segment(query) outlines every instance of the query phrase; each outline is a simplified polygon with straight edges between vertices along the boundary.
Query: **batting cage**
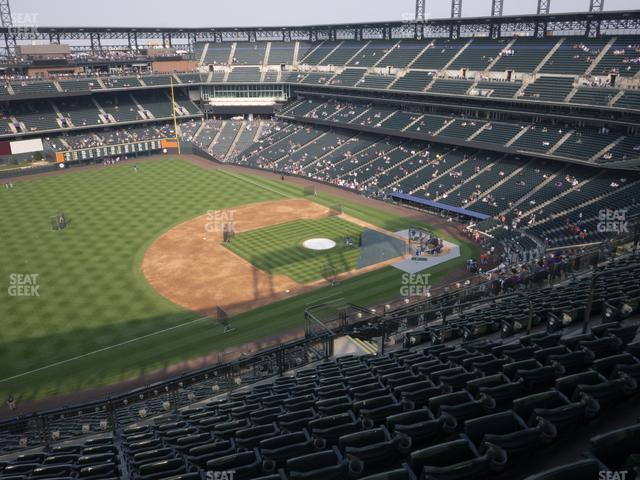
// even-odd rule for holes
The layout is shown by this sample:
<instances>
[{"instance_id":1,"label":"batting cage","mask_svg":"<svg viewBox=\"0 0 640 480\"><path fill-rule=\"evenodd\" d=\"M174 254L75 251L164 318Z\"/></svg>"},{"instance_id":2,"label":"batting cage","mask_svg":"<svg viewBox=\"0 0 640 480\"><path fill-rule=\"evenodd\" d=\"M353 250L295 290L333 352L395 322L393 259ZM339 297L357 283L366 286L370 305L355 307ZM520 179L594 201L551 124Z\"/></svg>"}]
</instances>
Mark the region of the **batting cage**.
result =
<instances>
[{"instance_id":1,"label":"batting cage","mask_svg":"<svg viewBox=\"0 0 640 480\"><path fill-rule=\"evenodd\" d=\"M311 185L307 186L305 186L303 190L303 195L306 197L315 196L316 194L316 190L315 186Z\"/></svg>"},{"instance_id":2,"label":"batting cage","mask_svg":"<svg viewBox=\"0 0 640 480\"><path fill-rule=\"evenodd\" d=\"M409 251L407 242L401 238L394 236L375 230L369 229L365 229L361 235L359 242L360 244L360 257L358 261L357 267L362 268L373 265L395 258L407 255Z\"/></svg>"}]
</instances>

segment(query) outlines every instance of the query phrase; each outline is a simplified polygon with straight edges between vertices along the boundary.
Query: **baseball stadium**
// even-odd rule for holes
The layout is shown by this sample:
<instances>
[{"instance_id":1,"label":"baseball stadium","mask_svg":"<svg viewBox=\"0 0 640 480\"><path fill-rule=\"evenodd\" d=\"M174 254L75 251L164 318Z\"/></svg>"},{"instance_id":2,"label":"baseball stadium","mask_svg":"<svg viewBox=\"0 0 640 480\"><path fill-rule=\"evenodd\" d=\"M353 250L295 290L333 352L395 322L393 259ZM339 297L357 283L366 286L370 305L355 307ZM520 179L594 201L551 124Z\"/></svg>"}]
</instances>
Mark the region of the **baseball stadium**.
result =
<instances>
[{"instance_id":1,"label":"baseball stadium","mask_svg":"<svg viewBox=\"0 0 640 480\"><path fill-rule=\"evenodd\" d=\"M0 479L225 480L640 480L640 0L464 0L381 0L311 3L290 0L186 1L182 7L165 2L0 0L0 469Z\"/></svg>"}]
</instances>

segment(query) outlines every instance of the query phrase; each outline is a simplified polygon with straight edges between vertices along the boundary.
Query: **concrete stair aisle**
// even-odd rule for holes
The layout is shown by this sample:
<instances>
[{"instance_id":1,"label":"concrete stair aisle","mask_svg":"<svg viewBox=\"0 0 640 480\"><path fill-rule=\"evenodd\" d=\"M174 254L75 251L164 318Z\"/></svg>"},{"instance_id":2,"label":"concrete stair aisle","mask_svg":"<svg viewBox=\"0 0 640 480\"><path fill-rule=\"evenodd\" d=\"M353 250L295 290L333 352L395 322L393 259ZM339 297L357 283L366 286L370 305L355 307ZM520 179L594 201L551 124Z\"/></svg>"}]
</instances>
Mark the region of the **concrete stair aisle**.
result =
<instances>
[{"instance_id":1,"label":"concrete stair aisle","mask_svg":"<svg viewBox=\"0 0 640 480\"><path fill-rule=\"evenodd\" d=\"M503 178L499 181L491 186L480 195L477 199L472 202L468 203L464 208L468 208L472 206L482 200L482 198L490 194L502 185L515 177L521 173L525 169L536 163L533 159L526 164L516 170L509 175Z\"/></svg>"},{"instance_id":2,"label":"concrete stair aisle","mask_svg":"<svg viewBox=\"0 0 640 480\"><path fill-rule=\"evenodd\" d=\"M474 39L470 39L447 63L441 70L443 72L448 70L449 68L458 58L472 43Z\"/></svg>"},{"instance_id":3,"label":"concrete stair aisle","mask_svg":"<svg viewBox=\"0 0 640 480\"><path fill-rule=\"evenodd\" d=\"M567 103L571 101L571 100L575 95L578 91L578 87L577 87L574 82L574 87L567 95L563 100L564 103Z\"/></svg>"},{"instance_id":4,"label":"concrete stair aisle","mask_svg":"<svg viewBox=\"0 0 640 480\"><path fill-rule=\"evenodd\" d=\"M372 342L365 341L346 335L335 339L334 344L334 355L338 356L353 355L370 355L378 353L378 345Z\"/></svg>"},{"instance_id":5,"label":"concrete stair aisle","mask_svg":"<svg viewBox=\"0 0 640 480\"><path fill-rule=\"evenodd\" d=\"M141 104L138 101L134 96L133 94L129 94L130 99L131 99L136 106L138 110L139 115L143 118L154 119L155 117L154 115Z\"/></svg>"},{"instance_id":6,"label":"concrete stair aisle","mask_svg":"<svg viewBox=\"0 0 640 480\"><path fill-rule=\"evenodd\" d=\"M411 127L424 118L424 115L419 115L416 119L403 128L401 131L406 131Z\"/></svg>"},{"instance_id":7,"label":"concrete stair aisle","mask_svg":"<svg viewBox=\"0 0 640 480\"><path fill-rule=\"evenodd\" d=\"M261 137L263 129L264 129L265 122L263 121L262 120L259 124L257 129L253 138L253 143L258 142Z\"/></svg>"},{"instance_id":8,"label":"concrete stair aisle","mask_svg":"<svg viewBox=\"0 0 640 480\"><path fill-rule=\"evenodd\" d=\"M98 115L101 120L102 120L104 124L115 123L116 123L116 120L111 114L107 113L99 103L95 97L91 96L91 100L97 109L99 113Z\"/></svg>"},{"instance_id":9,"label":"concrete stair aisle","mask_svg":"<svg viewBox=\"0 0 640 480\"><path fill-rule=\"evenodd\" d=\"M425 189L435 182L447 175L452 171L460 167L468 162L473 157L469 157L451 166L447 169L440 173L435 177L434 177L410 191L409 193L412 194L418 191ZM412 172L399 181L403 180L412 175L415 172ZM447 154L442 157L446 158ZM428 163L425 167L429 165Z\"/></svg>"},{"instance_id":10,"label":"concrete stair aisle","mask_svg":"<svg viewBox=\"0 0 640 480\"><path fill-rule=\"evenodd\" d=\"M407 65L406 69L410 69L417 60L419 58L423 55L425 51L426 51L430 48L432 48L435 43L435 40L432 40L429 44L425 45L425 46Z\"/></svg>"},{"instance_id":11,"label":"concrete stair aisle","mask_svg":"<svg viewBox=\"0 0 640 480\"><path fill-rule=\"evenodd\" d=\"M617 101L623 96L625 92L624 90L620 90L611 100L608 105L609 106L614 106Z\"/></svg>"},{"instance_id":12,"label":"concrete stair aisle","mask_svg":"<svg viewBox=\"0 0 640 480\"><path fill-rule=\"evenodd\" d=\"M379 177L386 174L388 172L393 169L403 165L408 162L412 161L425 151L427 149L426 147L418 151L413 155L412 155L382 171L375 174L367 179L366 179L361 182L361 186L364 188L367 188L375 178ZM429 165L426 164L422 166L419 168L421 169Z\"/></svg>"},{"instance_id":13,"label":"concrete stair aisle","mask_svg":"<svg viewBox=\"0 0 640 480\"><path fill-rule=\"evenodd\" d=\"M368 109L364 111L355 117L348 123L353 124L354 124L354 122L362 117L367 113L371 111L371 108L368 108Z\"/></svg>"},{"instance_id":14,"label":"concrete stair aisle","mask_svg":"<svg viewBox=\"0 0 640 480\"><path fill-rule=\"evenodd\" d=\"M314 166L318 163L323 160L330 155L334 154L339 151L343 149L349 149L349 144L346 142L341 145L333 150L328 151L328 152L302 167L303 172ZM374 143L354 152L351 152L352 156L357 156L371 148L376 144ZM351 138L358 138L358 135L357 135Z\"/></svg>"},{"instance_id":15,"label":"concrete stair aisle","mask_svg":"<svg viewBox=\"0 0 640 480\"><path fill-rule=\"evenodd\" d=\"M393 181L385 186L385 188L391 188L411 176L420 172L426 168L431 164L429 163L425 163L425 164L409 173L398 179ZM392 168L388 169L384 172L382 173L386 173L389 170L395 167L390 167ZM405 162L410 160L411 159L407 159Z\"/></svg>"},{"instance_id":16,"label":"concrete stair aisle","mask_svg":"<svg viewBox=\"0 0 640 480\"><path fill-rule=\"evenodd\" d=\"M624 191L629 191L633 192L637 190L640 184L640 180L635 182L632 182L617 189L592 198L585 202L553 214L539 221L533 223L528 227L534 227L543 223L551 219L555 219L584 208L585 207L593 204L605 198L610 195ZM594 177L592 179L600 175L600 173Z\"/></svg>"},{"instance_id":17,"label":"concrete stair aisle","mask_svg":"<svg viewBox=\"0 0 640 480\"><path fill-rule=\"evenodd\" d=\"M71 146L69 144L64 137L60 136L62 137L58 137L58 141L68 150L72 150Z\"/></svg>"},{"instance_id":18,"label":"concrete stair aisle","mask_svg":"<svg viewBox=\"0 0 640 480\"><path fill-rule=\"evenodd\" d=\"M373 65L374 68L386 58L393 50L397 48L400 43L400 41L398 41Z\"/></svg>"},{"instance_id":19,"label":"concrete stair aisle","mask_svg":"<svg viewBox=\"0 0 640 480\"><path fill-rule=\"evenodd\" d=\"M446 191L440 193L440 195L436 197L436 199L443 198L447 197L463 186L473 182L476 178L487 171L491 170L495 168L499 168L499 162L504 159L506 155L497 160L489 163L484 167L465 179L463 183L456 185L452 188ZM483 192L482 197L487 193ZM470 158L473 158L477 155L474 155Z\"/></svg>"},{"instance_id":20,"label":"concrete stair aisle","mask_svg":"<svg viewBox=\"0 0 640 480\"><path fill-rule=\"evenodd\" d=\"M434 75L431 80L422 91L425 92L430 90L437 79L436 75Z\"/></svg>"},{"instance_id":21,"label":"concrete stair aisle","mask_svg":"<svg viewBox=\"0 0 640 480\"><path fill-rule=\"evenodd\" d=\"M297 152L302 149L306 147L317 140L319 138L329 132L325 132L319 136L311 139L294 150L294 151L286 153L283 155L271 161L272 164L277 164L288 157L292 154ZM290 135L276 143L279 143L285 140L291 136L292 135Z\"/></svg>"},{"instance_id":22,"label":"concrete stair aisle","mask_svg":"<svg viewBox=\"0 0 640 480\"><path fill-rule=\"evenodd\" d=\"M571 137L575 132L575 130L570 130L569 132L565 133L566 134L555 143L546 153L547 155L551 155Z\"/></svg>"},{"instance_id":23,"label":"concrete stair aisle","mask_svg":"<svg viewBox=\"0 0 640 480\"><path fill-rule=\"evenodd\" d=\"M177 117L185 116L189 115L189 113L187 109L181 105L176 101L177 102L173 102ZM166 96L168 101L172 103L172 99L170 91L165 91Z\"/></svg>"},{"instance_id":24,"label":"concrete stair aisle","mask_svg":"<svg viewBox=\"0 0 640 480\"><path fill-rule=\"evenodd\" d=\"M51 106L55 113L57 117L58 124L62 127L61 122L63 120L67 120L57 106L54 101L49 101L50 106Z\"/></svg>"},{"instance_id":25,"label":"concrete stair aisle","mask_svg":"<svg viewBox=\"0 0 640 480\"><path fill-rule=\"evenodd\" d=\"M363 47L362 47L344 63L345 68L354 58L355 58L364 50L370 45L371 41L367 41Z\"/></svg>"},{"instance_id":26,"label":"concrete stair aisle","mask_svg":"<svg viewBox=\"0 0 640 480\"><path fill-rule=\"evenodd\" d=\"M321 65L323 61L324 61L339 48L341 47L344 42L341 41L326 55L319 61L316 63L319 65Z\"/></svg>"},{"instance_id":27,"label":"concrete stair aisle","mask_svg":"<svg viewBox=\"0 0 640 480\"><path fill-rule=\"evenodd\" d=\"M485 69L484 72L489 72L498 62L502 57L498 54L489 64ZM503 49L503 51L509 49L513 46L517 39L517 37L511 40Z\"/></svg>"},{"instance_id":28,"label":"concrete stair aisle","mask_svg":"<svg viewBox=\"0 0 640 480\"><path fill-rule=\"evenodd\" d=\"M590 162L594 162L598 159L600 158L606 153L614 148L628 137L624 136L621 136L616 140L605 147L594 155L589 159Z\"/></svg>"},{"instance_id":29,"label":"concrete stair aisle","mask_svg":"<svg viewBox=\"0 0 640 480\"><path fill-rule=\"evenodd\" d=\"M220 126L220 127L213 138L209 145L207 145L207 149L205 150L210 151L211 147L216 144L227 122L228 121L223 121Z\"/></svg>"},{"instance_id":30,"label":"concrete stair aisle","mask_svg":"<svg viewBox=\"0 0 640 480\"><path fill-rule=\"evenodd\" d=\"M301 62L302 60L307 57L314 53L317 50L322 47L322 46L325 42L326 41L322 41L312 49L307 52L304 58L298 58L296 64L302 63ZM296 58L298 57L299 49L299 43L297 47L298 48L298 52L296 54Z\"/></svg>"},{"instance_id":31,"label":"concrete stair aisle","mask_svg":"<svg viewBox=\"0 0 640 480\"><path fill-rule=\"evenodd\" d=\"M232 152L234 152L240 137L245 130L247 126L247 122L243 122L227 152L224 158L224 160L228 160L231 156Z\"/></svg>"},{"instance_id":32,"label":"concrete stair aisle","mask_svg":"<svg viewBox=\"0 0 640 480\"><path fill-rule=\"evenodd\" d=\"M199 126L198 128L193 135L192 138L193 139L197 138L200 134L205 126L205 122L203 121L202 121Z\"/></svg>"},{"instance_id":33,"label":"concrete stair aisle","mask_svg":"<svg viewBox=\"0 0 640 480\"><path fill-rule=\"evenodd\" d=\"M443 126L434 132L432 136L436 136L444 130L453 123L455 122L455 119L450 119L452 120L447 121Z\"/></svg>"},{"instance_id":34,"label":"concrete stair aisle","mask_svg":"<svg viewBox=\"0 0 640 480\"><path fill-rule=\"evenodd\" d=\"M385 88L389 89L402 78L408 73L408 70L405 69L402 73L401 75L396 76L396 78ZM414 60L415 62L415 59Z\"/></svg>"},{"instance_id":35,"label":"concrete stair aisle","mask_svg":"<svg viewBox=\"0 0 640 480\"><path fill-rule=\"evenodd\" d=\"M206 42L204 46L198 63L199 65L203 65L206 58L206 55L208 51L209 46L209 42Z\"/></svg>"},{"instance_id":36,"label":"concrete stair aisle","mask_svg":"<svg viewBox=\"0 0 640 480\"><path fill-rule=\"evenodd\" d=\"M359 171L367 167L374 162L382 157L386 156L397 150L398 150L399 146L389 150L382 153L382 154L378 155L371 159L367 162L359 165L355 168L337 177L339 179L346 177L354 172Z\"/></svg>"},{"instance_id":37,"label":"concrete stair aisle","mask_svg":"<svg viewBox=\"0 0 640 480\"><path fill-rule=\"evenodd\" d=\"M300 45L298 41L295 41L293 57L293 66L297 66L299 63L299 58L298 60L299 53L299 49Z\"/></svg>"},{"instance_id":38,"label":"concrete stair aisle","mask_svg":"<svg viewBox=\"0 0 640 480\"><path fill-rule=\"evenodd\" d=\"M617 40L616 36L610 38L609 42L605 45L585 72L583 75L585 76L590 75L604 57L615 43Z\"/></svg>"},{"instance_id":39,"label":"concrete stair aisle","mask_svg":"<svg viewBox=\"0 0 640 480\"><path fill-rule=\"evenodd\" d=\"M264 54L262 65L263 67L267 67L269 63L269 59L272 42L268 42L267 43Z\"/></svg>"},{"instance_id":40,"label":"concrete stair aisle","mask_svg":"<svg viewBox=\"0 0 640 480\"><path fill-rule=\"evenodd\" d=\"M321 140L331 132L327 131L319 135L320 136L315 137L307 142L303 145L302 145L291 153L295 153L299 151L305 147ZM276 165L283 160L287 160L285 159L290 155L288 154L273 163Z\"/></svg>"},{"instance_id":41,"label":"concrete stair aisle","mask_svg":"<svg viewBox=\"0 0 640 480\"><path fill-rule=\"evenodd\" d=\"M551 203L563 197L573 191L578 190L582 188L590 181L598 175L595 175L584 180L574 187L568 189L542 203L537 204L530 209L523 211L523 216L528 216L542 209Z\"/></svg>"},{"instance_id":42,"label":"concrete stair aisle","mask_svg":"<svg viewBox=\"0 0 640 480\"><path fill-rule=\"evenodd\" d=\"M231 47L228 59L227 65L233 65L233 59L235 58L235 54L237 45L237 42L233 42L231 46ZM225 81L227 80L225 75Z\"/></svg>"},{"instance_id":43,"label":"concrete stair aisle","mask_svg":"<svg viewBox=\"0 0 640 480\"><path fill-rule=\"evenodd\" d=\"M505 144L506 147L510 147L532 127L529 125L522 129L511 139Z\"/></svg>"},{"instance_id":44,"label":"concrete stair aisle","mask_svg":"<svg viewBox=\"0 0 640 480\"><path fill-rule=\"evenodd\" d=\"M533 73L536 74L540 72L540 71L548 61L556 52L565 41L566 39L567 38L563 37L559 39L559 40L554 46L541 61L534 70Z\"/></svg>"},{"instance_id":45,"label":"concrete stair aisle","mask_svg":"<svg viewBox=\"0 0 640 480\"><path fill-rule=\"evenodd\" d=\"M477 130L470 136L465 140L467 141L471 141L474 139L486 129L487 129L491 122L487 122L483 124L482 127Z\"/></svg>"},{"instance_id":46,"label":"concrete stair aisle","mask_svg":"<svg viewBox=\"0 0 640 480\"><path fill-rule=\"evenodd\" d=\"M530 84L531 83L535 81L535 74L533 74L523 79L521 87L517 90L511 98L518 99L523 93Z\"/></svg>"},{"instance_id":47,"label":"concrete stair aisle","mask_svg":"<svg viewBox=\"0 0 640 480\"><path fill-rule=\"evenodd\" d=\"M557 173L551 175L546 179L525 195L516 201L511 209L508 208L500 212L498 215L499 216L506 214L509 210L513 209L524 203L531 197L545 186L551 182L553 182L562 177L566 171L566 167L557 172Z\"/></svg>"}]
</instances>

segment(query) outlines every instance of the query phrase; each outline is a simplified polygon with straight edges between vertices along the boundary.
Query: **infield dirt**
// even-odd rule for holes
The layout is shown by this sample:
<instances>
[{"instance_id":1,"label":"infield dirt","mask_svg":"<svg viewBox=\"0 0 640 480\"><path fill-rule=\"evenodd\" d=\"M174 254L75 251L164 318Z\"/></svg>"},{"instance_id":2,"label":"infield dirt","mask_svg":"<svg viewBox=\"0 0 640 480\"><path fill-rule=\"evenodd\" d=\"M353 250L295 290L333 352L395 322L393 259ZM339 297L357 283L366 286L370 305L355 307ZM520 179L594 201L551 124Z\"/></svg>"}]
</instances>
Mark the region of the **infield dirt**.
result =
<instances>
[{"instance_id":1,"label":"infield dirt","mask_svg":"<svg viewBox=\"0 0 640 480\"><path fill-rule=\"evenodd\" d=\"M284 275L272 275L257 268L225 247L223 243L223 224L233 223L235 233L240 233L297 220L326 218L330 213L329 208L304 199L286 199L234 207L223 211L213 212L191 219L171 229L158 238L145 253L142 263L142 270L148 282L161 295L184 308L216 318L219 306L229 315L236 315L292 296L301 294L326 284L323 280L309 284L301 285ZM340 274L337 279L342 279L386 266L403 258L399 257L372 266ZM381 229L362 221L341 213L342 218L367 228Z\"/></svg>"}]
</instances>

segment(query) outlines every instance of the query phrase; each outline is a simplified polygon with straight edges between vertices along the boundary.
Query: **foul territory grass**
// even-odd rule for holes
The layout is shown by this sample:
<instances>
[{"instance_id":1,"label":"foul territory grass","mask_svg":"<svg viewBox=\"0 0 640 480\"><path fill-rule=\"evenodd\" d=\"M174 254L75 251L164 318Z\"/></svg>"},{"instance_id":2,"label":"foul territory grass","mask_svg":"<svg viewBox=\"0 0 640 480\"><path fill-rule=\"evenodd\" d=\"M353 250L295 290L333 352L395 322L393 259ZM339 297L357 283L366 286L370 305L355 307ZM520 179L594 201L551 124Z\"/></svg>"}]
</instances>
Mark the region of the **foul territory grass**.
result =
<instances>
[{"instance_id":1,"label":"foul territory grass","mask_svg":"<svg viewBox=\"0 0 640 480\"><path fill-rule=\"evenodd\" d=\"M231 319L235 330L225 335L217 323L177 307L150 288L140 270L143 254L153 240L173 226L210 210L263 201L302 196L302 189L283 182L201 168L178 159L140 161L137 174L128 164L75 172L17 183L14 189L0 189L2 247L0 251L0 366L0 395L14 394L19 402L108 384L171 366L175 363L301 327L305 306L325 302L351 302L365 305L399 297L401 272L389 267L240 315ZM415 222L363 205L320 194L312 200L328 206L341 203L345 213L392 231L415 226ZM37 296L12 296L10 287L17 274L37 274ZM463 257L430 270L433 282L477 253L471 243L462 243ZM59 232L51 231L48 218L62 210L70 221L69 229Z\"/></svg>"},{"instance_id":2,"label":"foul territory grass","mask_svg":"<svg viewBox=\"0 0 640 480\"><path fill-rule=\"evenodd\" d=\"M323 278L328 274L332 275L356 269L360 251L357 245L357 240L363 231L362 228L337 217L329 217L323 219L311 220L301 220L241 233L234 236L228 248L260 269L272 274L286 275L300 284L306 284ZM326 251L315 251L304 247L302 242L312 238L327 238L336 242L336 247ZM345 240L348 236L353 240L355 246L345 246Z\"/></svg>"}]
</instances>

